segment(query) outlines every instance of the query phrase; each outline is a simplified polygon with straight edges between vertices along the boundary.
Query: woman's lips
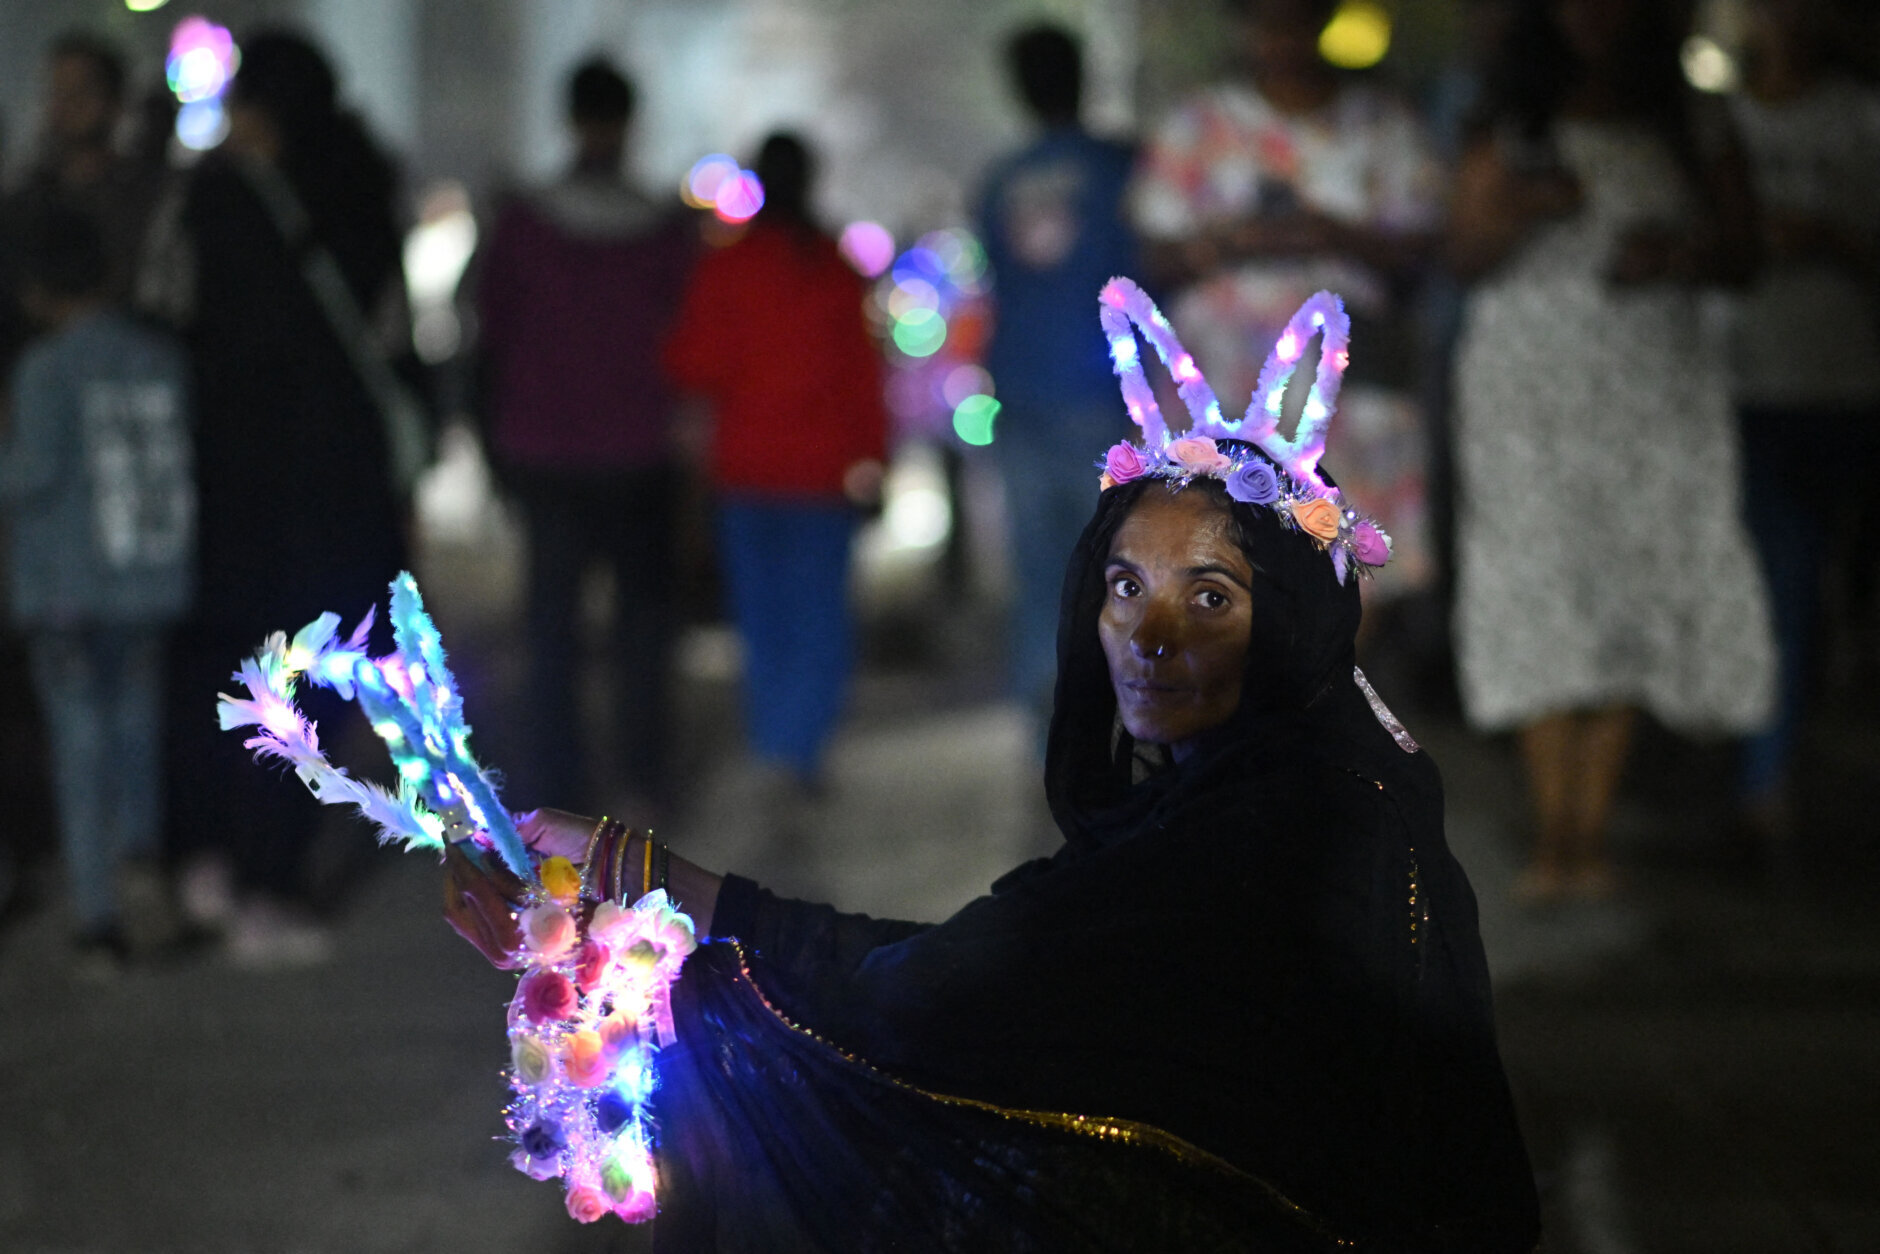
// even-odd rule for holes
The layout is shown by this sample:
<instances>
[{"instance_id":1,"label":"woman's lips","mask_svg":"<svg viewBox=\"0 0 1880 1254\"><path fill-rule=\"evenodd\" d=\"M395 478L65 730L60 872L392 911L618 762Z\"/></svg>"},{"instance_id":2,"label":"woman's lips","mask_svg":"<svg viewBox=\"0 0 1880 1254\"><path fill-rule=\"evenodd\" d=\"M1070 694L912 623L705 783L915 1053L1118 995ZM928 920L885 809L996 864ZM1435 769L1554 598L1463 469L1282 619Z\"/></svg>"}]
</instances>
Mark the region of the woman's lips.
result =
<instances>
[{"instance_id":1,"label":"woman's lips","mask_svg":"<svg viewBox=\"0 0 1880 1254\"><path fill-rule=\"evenodd\" d=\"M1157 699L1188 692L1187 686L1164 680L1140 679L1126 679L1119 685L1139 699Z\"/></svg>"}]
</instances>

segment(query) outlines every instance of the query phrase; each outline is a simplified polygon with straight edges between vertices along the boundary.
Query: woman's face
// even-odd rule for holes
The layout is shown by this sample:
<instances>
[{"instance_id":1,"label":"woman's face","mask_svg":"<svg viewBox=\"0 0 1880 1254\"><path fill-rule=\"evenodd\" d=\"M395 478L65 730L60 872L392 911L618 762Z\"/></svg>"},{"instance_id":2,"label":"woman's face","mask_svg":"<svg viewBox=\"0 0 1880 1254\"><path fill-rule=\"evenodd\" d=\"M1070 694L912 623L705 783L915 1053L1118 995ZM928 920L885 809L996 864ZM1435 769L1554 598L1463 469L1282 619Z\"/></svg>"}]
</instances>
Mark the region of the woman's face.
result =
<instances>
[{"instance_id":1,"label":"woman's face","mask_svg":"<svg viewBox=\"0 0 1880 1254\"><path fill-rule=\"evenodd\" d=\"M1098 629L1121 719L1128 732L1139 741L1179 746L1227 720L1238 707L1252 623L1251 566L1232 537L1229 514L1218 501L1198 490L1171 492L1152 484L1116 532L1105 570L1107 589Z\"/></svg>"}]
</instances>

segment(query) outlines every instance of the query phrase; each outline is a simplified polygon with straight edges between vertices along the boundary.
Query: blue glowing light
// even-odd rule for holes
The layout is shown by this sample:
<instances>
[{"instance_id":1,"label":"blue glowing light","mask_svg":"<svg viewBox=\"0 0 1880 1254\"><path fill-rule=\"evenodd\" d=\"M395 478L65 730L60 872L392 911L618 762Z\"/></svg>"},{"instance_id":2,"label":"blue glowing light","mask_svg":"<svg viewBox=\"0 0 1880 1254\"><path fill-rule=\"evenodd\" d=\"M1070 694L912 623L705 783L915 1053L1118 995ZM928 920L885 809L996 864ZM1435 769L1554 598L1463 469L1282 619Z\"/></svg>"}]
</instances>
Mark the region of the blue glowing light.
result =
<instances>
[{"instance_id":1,"label":"blue glowing light","mask_svg":"<svg viewBox=\"0 0 1880 1254\"><path fill-rule=\"evenodd\" d=\"M631 1105L642 1105L650 1096L657 1074L639 1051L635 1050L620 1060L614 1072L614 1090L625 1101Z\"/></svg>"},{"instance_id":2,"label":"blue glowing light","mask_svg":"<svg viewBox=\"0 0 1880 1254\"><path fill-rule=\"evenodd\" d=\"M893 263L892 276L897 284L905 284L913 280L919 280L936 287L946 283L948 277L945 264L933 250L917 246L906 251Z\"/></svg>"},{"instance_id":3,"label":"blue glowing light","mask_svg":"<svg viewBox=\"0 0 1880 1254\"><path fill-rule=\"evenodd\" d=\"M229 129L228 118L219 97L183 104L176 117L175 130L178 141L190 151L205 151L219 145L227 136Z\"/></svg>"}]
</instances>

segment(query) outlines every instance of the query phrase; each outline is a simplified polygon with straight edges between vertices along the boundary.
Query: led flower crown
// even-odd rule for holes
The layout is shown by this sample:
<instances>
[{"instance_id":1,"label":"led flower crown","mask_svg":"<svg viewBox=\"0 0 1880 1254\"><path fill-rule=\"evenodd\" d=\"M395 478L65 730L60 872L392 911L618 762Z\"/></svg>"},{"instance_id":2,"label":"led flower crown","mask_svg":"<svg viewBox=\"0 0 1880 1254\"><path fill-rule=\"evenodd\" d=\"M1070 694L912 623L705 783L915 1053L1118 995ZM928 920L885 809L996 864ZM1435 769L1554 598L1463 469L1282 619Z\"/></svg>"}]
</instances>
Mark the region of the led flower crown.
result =
<instances>
[{"instance_id":1,"label":"led flower crown","mask_svg":"<svg viewBox=\"0 0 1880 1254\"><path fill-rule=\"evenodd\" d=\"M1325 481L1318 468L1348 357L1350 322L1338 297L1324 290L1313 295L1295 313L1267 357L1245 416L1231 423L1224 418L1217 398L1164 315L1134 281L1118 276L1105 285L1100 296L1100 318L1130 416L1144 434L1142 444L1118 443L1106 453L1100 484L1105 489L1148 476L1185 484L1200 475L1221 480L1232 499L1269 509L1330 553L1340 584L1354 567L1382 567L1391 555L1391 539L1375 521L1347 507L1338 489ZM1192 419L1188 432L1178 437L1169 431L1144 372L1137 328L1170 370ZM1286 389L1314 333L1323 337L1317 370L1294 435L1289 439L1278 431ZM1219 440L1237 441L1239 447L1223 450Z\"/></svg>"}]
</instances>

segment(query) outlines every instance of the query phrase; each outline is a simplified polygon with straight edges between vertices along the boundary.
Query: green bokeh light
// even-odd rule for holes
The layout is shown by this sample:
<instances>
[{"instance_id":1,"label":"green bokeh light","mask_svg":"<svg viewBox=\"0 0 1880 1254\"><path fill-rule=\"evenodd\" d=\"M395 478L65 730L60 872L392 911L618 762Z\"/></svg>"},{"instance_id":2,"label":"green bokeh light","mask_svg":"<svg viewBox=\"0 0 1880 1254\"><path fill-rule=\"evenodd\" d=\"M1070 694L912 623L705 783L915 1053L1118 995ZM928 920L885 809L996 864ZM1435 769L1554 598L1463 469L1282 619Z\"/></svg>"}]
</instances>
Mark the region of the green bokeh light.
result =
<instances>
[{"instance_id":1,"label":"green bokeh light","mask_svg":"<svg viewBox=\"0 0 1880 1254\"><path fill-rule=\"evenodd\" d=\"M946 339L947 329L945 321L933 309L913 308L897 319L892 334L897 347L909 357L927 357L938 351Z\"/></svg>"},{"instance_id":2,"label":"green bokeh light","mask_svg":"<svg viewBox=\"0 0 1880 1254\"><path fill-rule=\"evenodd\" d=\"M953 427L960 439L969 445L982 446L992 444L994 437L994 424L1001 407L995 398L983 394L974 394L963 399L953 412Z\"/></svg>"}]
</instances>

